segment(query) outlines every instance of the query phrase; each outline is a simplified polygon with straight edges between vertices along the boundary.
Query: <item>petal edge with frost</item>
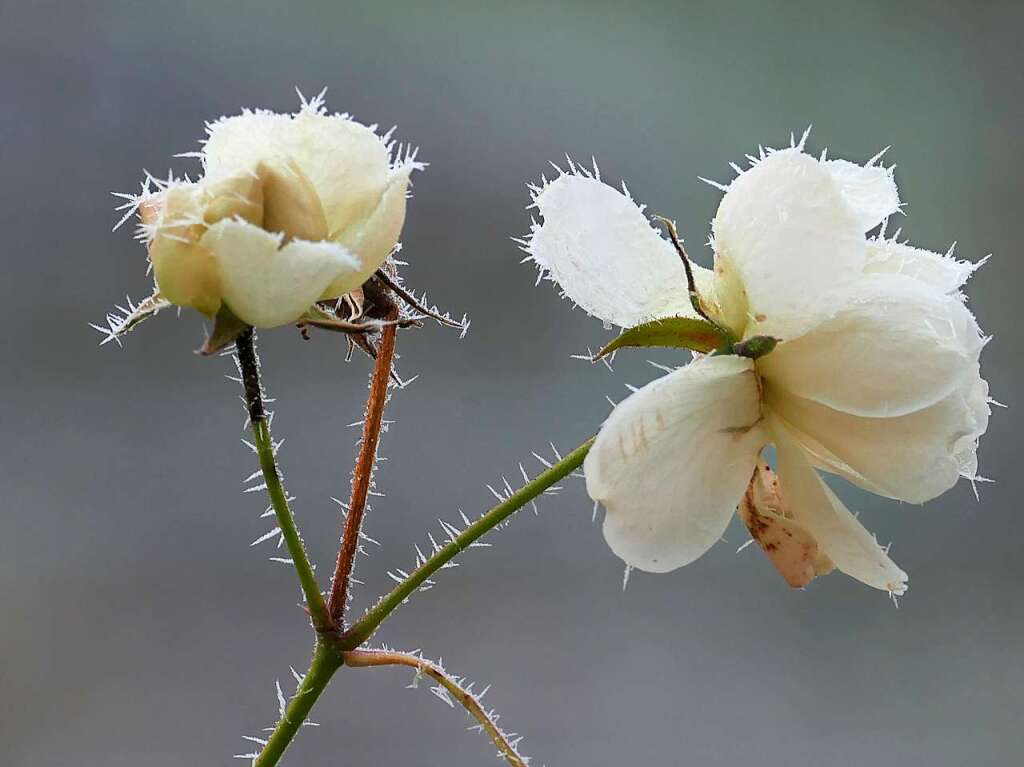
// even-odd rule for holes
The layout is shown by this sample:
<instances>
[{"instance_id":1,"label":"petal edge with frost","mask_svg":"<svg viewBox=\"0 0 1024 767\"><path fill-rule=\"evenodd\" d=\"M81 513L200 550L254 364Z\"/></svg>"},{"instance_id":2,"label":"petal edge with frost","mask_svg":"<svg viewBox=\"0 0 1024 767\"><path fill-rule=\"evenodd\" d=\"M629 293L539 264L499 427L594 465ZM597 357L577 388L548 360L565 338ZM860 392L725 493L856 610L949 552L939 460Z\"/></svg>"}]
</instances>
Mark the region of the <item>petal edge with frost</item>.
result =
<instances>
[{"instance_id":1,"label":"petal edge with frost","mask_svg":"<svg viewBox=\"0 0 1024 767\"><path fill-rule=\"evenodd\" d=\"M649 320L670 316L696 316L689 299L684 268L671 244L654 229L638 205L626 195L596 179L574 174L562 174L535 194L534 202L544 222L534 228L526 248L537 265L557 283L571 300L587 312L606 322L628 328ZM703 295L708 295L712 272L694 265L695 274Z\"/></svg>"},{"instance_id":2,"label":"petal edge with frost","mask_svg":"<svg viewBox=\"0 0 1024 767\"><path fill-rule=\"evenodd\" d=\"M899 211L900 200L892 169L885 168L879 165L862 166L845 160L838 159L824 162L823 164L839 188L843 198L856 217L863 231L867 232L880 224L890 216Z\"/></svg>"},{"instance_id":3,"label":"petal edge with frost","mask_svg":"<svg viewBox=\"0 0 1024 767\"><path fill-rule=\"evenodd\" d=\"M958 290L980 266L982 262L975 263L955 259L951 253L941 254L888 240L871 240L868 245L868 259L865 270L868 274L881 273L900 274L914 278L944 293L951 293Z\"/></svg>"}]
</instances>

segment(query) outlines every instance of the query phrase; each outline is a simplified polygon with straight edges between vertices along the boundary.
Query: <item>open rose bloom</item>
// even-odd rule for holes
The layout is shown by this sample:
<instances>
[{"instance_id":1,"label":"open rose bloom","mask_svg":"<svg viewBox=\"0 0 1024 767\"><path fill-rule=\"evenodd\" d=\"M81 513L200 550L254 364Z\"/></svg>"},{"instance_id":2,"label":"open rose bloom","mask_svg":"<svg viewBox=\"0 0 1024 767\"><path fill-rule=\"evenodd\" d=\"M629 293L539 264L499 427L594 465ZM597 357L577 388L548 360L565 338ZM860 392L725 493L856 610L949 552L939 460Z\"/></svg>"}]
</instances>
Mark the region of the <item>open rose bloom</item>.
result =
<instances>
[{"instance_id":1,"label":"open rose bloom","mask_svg":"<svg viewBox=\"0 0 1024 767\"><path fill-rule=\"evenodd\" d=\"M643 387L617 406L605 422L584 465L588 493L605 507L604 535L612 550L629 565L650 572L666 572L692 562L719 540L737 509L755 539L790 585L799 586L835 568L873 587L901 595L908 577L818 475L830 472L878 495L920 504L950 489L960 477L977 479L976 447L989 418L988 388L978 369L983 338L960 290L976 265L867 234L899 210L899 199L891 169L808 156L801 145L764 153L727 186L713 224L714 270L694 267L701 308L736 340L768 335L780 341L773 351L756 359L730 354L697 355L694 361ZM574 171L533 190L541 218L526 246L535 261L575 303L602 320L626 328L663 317L695 316L679 256L630 198L589 173ZM761 451L774 445L777 470L769 469Z\"/></svg>"},{"instance_id":2,"label":"open rose bloom","mask_svg":"<svg viewBox=\"0 0 1024 767\"><path fill-rule=\"evenodd\" d=\"M196 309L212 318L225 308L249 326L270 327L297 321L318 300L340 297L359 287L381 266L397 242L404 222L409 174L419 166L410 155L396 158L390 139L344 115L326 113L319 98L305 104L296 114L278 114L263 110L249 111L208 124L208 137L198 155L204 172L199 181L177 180L156 183L158 188L130 198L127 208L138 209L161 301Z\"/></svg>"}]
</instances>

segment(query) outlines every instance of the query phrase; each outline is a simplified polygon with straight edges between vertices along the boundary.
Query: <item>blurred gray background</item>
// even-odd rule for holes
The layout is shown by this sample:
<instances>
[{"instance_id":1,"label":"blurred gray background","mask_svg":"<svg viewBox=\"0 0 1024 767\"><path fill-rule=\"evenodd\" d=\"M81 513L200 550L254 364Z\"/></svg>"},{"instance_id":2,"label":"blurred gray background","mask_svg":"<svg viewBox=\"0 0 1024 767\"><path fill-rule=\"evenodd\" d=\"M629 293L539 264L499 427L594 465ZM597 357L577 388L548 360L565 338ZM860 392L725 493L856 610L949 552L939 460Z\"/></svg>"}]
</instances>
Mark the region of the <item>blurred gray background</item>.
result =
<instances>
[{"instance_id":1,"label":"blurred gray background","mask_svg":"<svg viewBox=\"0 0 1024 767\"><path fill-rule=\"evenodd\" d=\"M474 322L466 340L434 326L401 335L400 371L421 378L393 398L379 486L366 531L384 545L358 564L358 610L390 586L385 570L407 566L437 520L485 509L493 484L551 441L568 449L595 430L614 399L657 375L644 354L620 355L614 373L569 358L610 335L535 279L509 237L528 229L526 184L565 154L598 159L606 179L623 179L651 210L676 217L698 257L720 194L696 177L730 178L727 162L814 124L810 148L862 161L889 143L907 209L904 230L919 245L973 259L997 254L968 286L981 326L995 335L983 365L997 399L1020 405L1020 227L1024 4L932 2L454 4L299 2L59 3L0 0L0 215L3 237L0 487L0 764L11 767L223 765L276 716L275 678L290 688L289 664L303 669L311 645L292 571L267 561L273 549L248 545L267 529L262 498L240 492L255 459L241 444L243 418L229 360L193 356L204 335L198 314L162 315L116 348L86 327L125 295L147 292L143 249L114 224L112 190L134 190L144 167L156 174L195 167L171 155L194 149L205 120L252 105L287 110L327 85L329 107L399 130L432 165L417 177L404 235L407 281ZM388 621L378 639L443 659L452 670L494 685L488 698L539 765L1009 765L1023 755L1020 410L997 410L981 450L981 504L965 483L925 508L901 507L845 487L841 491L912 577L898 610L885 596L838 575L791 592L754 547L735 554L747 535L739 525L699 563L665 576L634 574L624 594L621 563L607 550L579 479L519 518ZM362 357L345 366L340 338L320 334L307 344L286 327L260 338L282 461L311 554L327 577L340 524L331 496L345 497L369 365ZM472 765L493 763L492 747L426 690L405 690L411 673L383 669L340 672L286 765Z\"/></svg>"}]
</instances>

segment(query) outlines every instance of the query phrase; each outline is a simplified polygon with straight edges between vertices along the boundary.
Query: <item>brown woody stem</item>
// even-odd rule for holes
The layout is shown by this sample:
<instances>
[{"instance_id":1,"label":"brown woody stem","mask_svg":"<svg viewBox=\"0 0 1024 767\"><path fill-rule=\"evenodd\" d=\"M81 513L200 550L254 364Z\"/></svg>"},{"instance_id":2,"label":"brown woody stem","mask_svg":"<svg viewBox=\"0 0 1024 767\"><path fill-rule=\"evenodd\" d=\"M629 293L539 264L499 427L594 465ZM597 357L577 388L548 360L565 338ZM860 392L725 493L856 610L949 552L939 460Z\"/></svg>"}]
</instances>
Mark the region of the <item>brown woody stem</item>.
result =
<instances>
[{"instance_id":1,"label":"brown woody stem","mask_svg":"<svg viewBox=\"0 0 1024 767\"><path fill-rule=\"evenodd\" d=\"M374 470L394 357L397 327L394 323L399 313L395 307L387 316L388 324L383 327L372 373L364 420L360 447L352 477L351 495L328 602L328 610L335 625L341 628L347 604L352 571L359 544L359 538Z\"/></svg>"}]
</instances>

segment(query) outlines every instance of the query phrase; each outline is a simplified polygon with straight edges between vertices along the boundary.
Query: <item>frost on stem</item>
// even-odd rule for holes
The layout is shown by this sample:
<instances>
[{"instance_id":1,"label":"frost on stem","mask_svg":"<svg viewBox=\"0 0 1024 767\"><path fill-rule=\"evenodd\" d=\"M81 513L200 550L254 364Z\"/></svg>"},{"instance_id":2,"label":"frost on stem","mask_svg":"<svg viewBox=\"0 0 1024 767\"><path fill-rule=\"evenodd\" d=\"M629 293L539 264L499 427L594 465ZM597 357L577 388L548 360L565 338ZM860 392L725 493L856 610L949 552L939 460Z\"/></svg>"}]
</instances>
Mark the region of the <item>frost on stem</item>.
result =
<instances>
[{"instance_id":1,"label":"frost on stem","mask_svg":"<svg viewBox=\"0 0 1024 767\"><path fill-rule=\"evenodd\" d=\"M384 649L352 650L344 654L345 664L351 667L404 666L415 669L416 675L408 687L415 688L421 676L428 676L437 683L430 691L451 708L458 702L477 723L468 728L486 733L498 750L498 754L514 767L527 767L530 760L518 751L523 737L514 732L505 732L498 724L500 717L493 709L486 709L481 702L490 685L478 692L473 691L474 683L468 683L466 679L450 675L441 664L424 659L419 651L401 652Z\"/></svg>"},{"instance_id":2,"label":"frost on stem","mask_svg":"<svg viewBox=\"0 0 1024 767\"><path fill-rule=\"evenodd\" d=\"M414 544L414 563L411 571L396 567L386 572L387 576L397 584L401 585L433 558L443 554L444 549L451 546L460 546L459 537L474 523L462 509L458 509L461 526L437 518L441 533L437 536L428 530L427 537L430 546L422 547L418 544ZM500 485L484 484L487 490L500 503L508 503L516 492L507 478L502 476ZM525 484L533 481L521 461L516 466ZM492 543L476 540L464 545L464 549L490 547ZM555 464L534 451L533 456L546 469L551 469ZM422 592L428 591L434 587L435 582L428 578L415 590ZM560 485L553 485L543 490L542 495L557 495L562 489ZM437 568L442 570L458 567L459 563L453 558ZM535 499L531 499L529 503L535 516L540 513ZM551 448L556 463L563 458L552 443ZM493 529L500 529L509 522L505 521L496 525ZM581 474L574 472L568 476L582 478Z\"/></svg>"},{"instance_id":3,"label":"frost on stem","mask_svg":"<svg viewBox=\"0 0 1024 767\"><path fill-rule=\"evenodd\" d=\"M258 746L260 750L232 755L234 759L247 760L253 765L261 755L263 749L268 745L268 738L243 734L242 739ZM281 722L285 717L289 700L285 696L280 680L278 678L275 682L275 692L278 715L277 721ZM288 667L296 685L292 698L298 695L305 676L296 671L295 667ZM301 727L318 727L319 723L307 719L302 722ZM264 728L262 732L271 733L276 729L276 725Z\"/></svg>"}]
</instances>

